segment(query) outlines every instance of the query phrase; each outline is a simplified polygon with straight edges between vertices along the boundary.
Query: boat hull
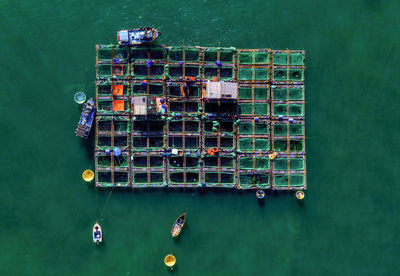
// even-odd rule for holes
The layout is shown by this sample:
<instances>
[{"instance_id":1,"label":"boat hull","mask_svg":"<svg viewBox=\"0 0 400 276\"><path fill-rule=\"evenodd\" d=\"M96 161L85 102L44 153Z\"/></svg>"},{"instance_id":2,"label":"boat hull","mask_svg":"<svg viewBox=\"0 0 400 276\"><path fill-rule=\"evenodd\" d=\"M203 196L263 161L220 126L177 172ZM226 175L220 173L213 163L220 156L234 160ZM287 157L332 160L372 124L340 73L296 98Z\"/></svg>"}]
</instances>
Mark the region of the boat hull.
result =
<instances>
[{"instance_id":1,"label":"boat hull","mask_svg":"<svg viewBox=\"0 0 400 276\"><path fill-rule=\"evenodd\" d=\"M178 237L181 232L186 220L186 212L176 219L176 220L173 225L171 232L172 237Z\"/></svg>"},{"instance_id":2,"label":"boat hull","mask_svg":"<svg viewBox=\"0 0 400 276\"><path fill-rule=\"evenodd\" d=\"M98 244L102 242L102 231L100 226L97 222L93 227L93 233L92 231L93 241L94 243ZM100 231L100 236L97 236L96 238L95 234L96 230ZM98 227L98 229L95 228Z\"/></svg>"}]
</instances>

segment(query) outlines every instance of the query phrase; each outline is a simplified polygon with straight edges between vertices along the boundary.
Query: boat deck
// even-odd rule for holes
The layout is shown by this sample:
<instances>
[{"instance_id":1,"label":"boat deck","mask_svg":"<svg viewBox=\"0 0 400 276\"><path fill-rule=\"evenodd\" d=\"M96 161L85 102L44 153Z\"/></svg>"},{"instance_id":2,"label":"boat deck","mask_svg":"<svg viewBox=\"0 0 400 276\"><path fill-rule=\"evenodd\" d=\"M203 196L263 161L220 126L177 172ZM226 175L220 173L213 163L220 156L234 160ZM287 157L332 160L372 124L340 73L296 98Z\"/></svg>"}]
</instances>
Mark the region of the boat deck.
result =
<instances>
[{"instance_id":1,"label":"boat deck","mask_svg":"<svg viewBox=\"0 0 400 276\"><path fill-rule=\"evenodd\" d=\"M110 187L114 186L139 188L152 187L221 187L243 189L254 188L284 190L298 190L306 188L305 136L304 117L305 112L304 89L305 51L297 50L245 49L180 46L120 48L112 45L96 45L96 145L95 149L96 183L97 187ZM219 80L225 83L234 83L238 86L226 94L221 93L216 97L208 92L207 86L218 85ZM115 157L112 151L116 148L122 149L121 155ZM273 160L267 155L274 152L278 154ZM186 77L192 77L190 82L181 81Z\"/></svg>"}]
</instances>

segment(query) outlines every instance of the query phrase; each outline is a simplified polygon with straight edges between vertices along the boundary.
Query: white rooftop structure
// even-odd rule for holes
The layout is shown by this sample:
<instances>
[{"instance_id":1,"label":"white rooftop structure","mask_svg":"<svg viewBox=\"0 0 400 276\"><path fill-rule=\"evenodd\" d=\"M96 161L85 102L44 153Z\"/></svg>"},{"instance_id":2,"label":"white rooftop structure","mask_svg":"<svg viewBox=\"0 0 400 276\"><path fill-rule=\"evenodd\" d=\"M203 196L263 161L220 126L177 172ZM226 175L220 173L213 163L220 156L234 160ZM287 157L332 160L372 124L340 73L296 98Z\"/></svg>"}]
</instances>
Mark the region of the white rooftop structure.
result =
<instances>
[{"instance_id":1,"label":"white rooftop structure","mask_svg":"<svg viewBox=\"0 0 400 276\"><path fill-rule=\"evenodd\" d=\"M238 87L237 83L233 82L229 82L219 81L219 82L207 80L207 84L206 97L210 99L221 99L219 98L228 99L237 99L237 95Z\"/></svg>"}]
</instances>

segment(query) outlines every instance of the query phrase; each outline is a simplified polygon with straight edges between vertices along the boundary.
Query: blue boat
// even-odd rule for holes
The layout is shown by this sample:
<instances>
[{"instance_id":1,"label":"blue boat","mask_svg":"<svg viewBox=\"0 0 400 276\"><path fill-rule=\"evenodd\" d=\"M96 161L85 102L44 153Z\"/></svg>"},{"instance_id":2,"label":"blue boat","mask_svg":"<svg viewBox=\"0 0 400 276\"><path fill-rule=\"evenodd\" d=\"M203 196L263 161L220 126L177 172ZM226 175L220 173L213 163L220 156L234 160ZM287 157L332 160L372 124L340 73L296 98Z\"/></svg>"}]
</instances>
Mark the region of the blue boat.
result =
<instances>
[{"instance_id":1,"label":"blue boat","mask_svg":"<svg viewBox=\"0 0 400 276\"><path fill-rule=\"evenodd\" d=\"M123 30L118 31L117 36L117 38L119 45L123 46L127 46L148 44L156 40L161 34L161 32L153 28L149 27L142 27L142 28Z\"/></svg>"},{"instance_id":2,"label":"blue boat","mask_svg":"<svg viewBox=\"0 0 400 276\"><path fill-rule=\"evenodd\" d=\"M88 138L92 125L94 117L95 110L95 106L94 102L92 98L90 98L85 104L82 110L82 112L81 117L76 130L75 132L76 136L78 136L82 138Z\"/></svg>"}]
</instances>

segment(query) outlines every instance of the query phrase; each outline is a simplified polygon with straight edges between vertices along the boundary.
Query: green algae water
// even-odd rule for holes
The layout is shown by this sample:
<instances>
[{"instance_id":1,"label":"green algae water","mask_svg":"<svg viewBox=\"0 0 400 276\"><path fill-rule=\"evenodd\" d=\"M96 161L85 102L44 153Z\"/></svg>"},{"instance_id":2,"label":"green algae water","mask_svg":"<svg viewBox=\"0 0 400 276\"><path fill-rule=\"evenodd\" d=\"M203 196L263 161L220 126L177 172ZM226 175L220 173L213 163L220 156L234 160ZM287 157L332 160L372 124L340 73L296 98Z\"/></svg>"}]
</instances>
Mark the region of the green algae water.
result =
<instances>
[{"instance_id":1,"label":"green algae water","mask_svg":"<svg viewBox=\"0 0 400 276\"><path fill-rule=\"evenodd\" d=\"M400 38L398 34L400 4L396 1L357 0L353 1L135 1L4 1L0 2L0 36L2 43L0 58L1 101L0 116L1 173L0 212L0 275L171 275L163 263L163 257L172 252L178 260L174 275L397 275L399 270L400 241L397 236L400 224L399 153L399 90ZM95 64L95 44L115 43L117 29L151 25L163 31L159 42L168 45L181 45L224 46L241 48L306 49L306 116L308 188L303 205L298 204L292 193L268 193L265 206L258 205L253 192L222 191L197 192L169 192L161 191L113 192L101 223L104 233L104 244L96 248L91 239L91 230L108 197L108 191L97 191L80 180L83 170L94 167L92 143L82 141L73 135L82 108L74 102L74 93L84 90L88 97L94 96ZM187 209L188 216L182 238L172 242L170 232L173 221Z\"/></svg>"}]
</instances>

